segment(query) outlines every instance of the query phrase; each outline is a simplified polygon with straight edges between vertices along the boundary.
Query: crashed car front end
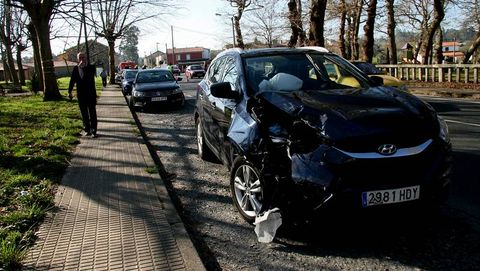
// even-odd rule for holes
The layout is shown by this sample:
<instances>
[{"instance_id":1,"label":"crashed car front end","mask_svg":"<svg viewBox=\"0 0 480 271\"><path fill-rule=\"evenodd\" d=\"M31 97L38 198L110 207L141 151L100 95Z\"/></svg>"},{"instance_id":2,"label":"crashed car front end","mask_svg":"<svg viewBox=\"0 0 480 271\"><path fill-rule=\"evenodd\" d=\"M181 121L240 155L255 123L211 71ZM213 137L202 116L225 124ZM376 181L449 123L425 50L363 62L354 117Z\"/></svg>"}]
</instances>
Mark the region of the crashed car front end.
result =
<instances>
[{"instance_id":1,"label":"crashed car front end","mask_svg":"<svg viewBox=\"0 0 480 271\"><path fill-rule=\"evenodd\" d=\"M262 197L264 201L260 213L278 207L285 214L298 217L315 215L323 210L339 208L358 209L370 209L387 208L393 205L406 205L420 203L436 203L445 199L449 187L452 162L450 141L445 136L447 132L435 112L417 100L409 101L408 94L395 93L392 97L390 88L368 89L361 94L362 98L351 98L352 90L336 91L335 96L331 93L300 92L289 94L266 92L251 99L232 114L232 121L228 134L229 139L239 154L244 156L259 170L269 194ZM369 106L362 104L366 97L372 98L373 104ZM384 153L382 148L395 148Z\"/></svg>"}]
</instances>

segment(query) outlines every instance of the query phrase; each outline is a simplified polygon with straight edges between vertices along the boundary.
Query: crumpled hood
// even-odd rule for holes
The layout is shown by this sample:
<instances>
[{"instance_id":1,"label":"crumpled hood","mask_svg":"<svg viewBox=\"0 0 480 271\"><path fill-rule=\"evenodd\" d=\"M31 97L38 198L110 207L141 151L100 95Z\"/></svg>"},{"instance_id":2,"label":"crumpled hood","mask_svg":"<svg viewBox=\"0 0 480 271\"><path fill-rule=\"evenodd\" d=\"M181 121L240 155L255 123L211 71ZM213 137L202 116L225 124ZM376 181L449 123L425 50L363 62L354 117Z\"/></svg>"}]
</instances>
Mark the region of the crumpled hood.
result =
<instances>
[{"instance_id":1,"label":"crumpled hood","mask_svg":"<svg viewBox=\"0 0 480 271\"><path fill-rule=\"evenodd\" d=\"M139 92L148 91L154 91L171 90L175 89L179 87L176 81L166 81L164 82L142 83L138 83L134 86L136 91L141 91Z\"/></svg>"},{"instance_id":2,"label":"crumpled hood","mask_svg":"<svg viewBox=\"0 0 480 271\"><path fill-rule=\"evenodd\" d=\"M272 105L291 116L293 120L301 120L317 130L321 135L330 140L338 147L350 151L375 151L379 144L395 144L399 147L414 146L420 144L433 137L438 129L433 109L414 96L391 88L380 87L365 89L353 89L320 91L272 92L264 92L257 95Z\"/></svg>"}]
</instances>

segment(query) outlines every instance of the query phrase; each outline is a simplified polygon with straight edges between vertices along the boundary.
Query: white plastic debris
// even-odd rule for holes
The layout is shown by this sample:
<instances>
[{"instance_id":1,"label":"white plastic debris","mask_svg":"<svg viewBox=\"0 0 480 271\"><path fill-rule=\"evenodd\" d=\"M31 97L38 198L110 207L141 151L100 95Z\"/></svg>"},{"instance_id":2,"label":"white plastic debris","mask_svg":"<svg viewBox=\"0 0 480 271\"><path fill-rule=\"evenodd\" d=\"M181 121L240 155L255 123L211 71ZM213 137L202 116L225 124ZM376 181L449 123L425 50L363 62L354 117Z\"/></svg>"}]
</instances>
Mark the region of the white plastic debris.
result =
<instances>
[{"instance_id":1,"label":"white plastic debris","mask_svg":"<svg viewBox=\"0 0 480 271\"><path fill-rule=\"evenodd\" d=\"M259 242L264 243L268 243L272 242L275 236L277 230L282 224L282 219L279 208L273 208L256 217L254 224L255 226L255 232L257 236Z\"/></svg>"},{"instance_id":2,"label":"white plastic debris","mask_svg":"<svg viewBox=\"0 0 480 271\"><path fill-rule=\"evenodd\" d=\"M20 195L23 196L28 196L29 194L29 192L24 190L22 190L21 192L20 190Z\"/></svg>"}]
</instances>

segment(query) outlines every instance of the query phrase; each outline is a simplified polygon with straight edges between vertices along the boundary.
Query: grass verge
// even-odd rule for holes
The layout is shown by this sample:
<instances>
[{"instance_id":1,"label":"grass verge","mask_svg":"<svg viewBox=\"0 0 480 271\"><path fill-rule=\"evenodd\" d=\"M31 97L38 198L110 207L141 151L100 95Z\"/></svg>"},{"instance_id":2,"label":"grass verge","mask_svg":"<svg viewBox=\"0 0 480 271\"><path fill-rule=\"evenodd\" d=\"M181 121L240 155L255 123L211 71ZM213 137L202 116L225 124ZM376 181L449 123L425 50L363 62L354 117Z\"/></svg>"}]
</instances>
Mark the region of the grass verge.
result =
<instances>
[{"instance_id":1,"label":"grass verge","mask_svg":"<svg viewBox=\"0 0 480 271\"><path fill-rule=\"evenodd\" d=\"M60 181L69 162L73 148L79 142L78 135L82 128L82 121L76 100L70 101L66 98L60 101L44 102L41 95L14 97L0 97L0 270L15 270L19 269L28 247L32 245L35 238L35 230L46 214L54 205L54 194L56 186ZM58 85L66 83L69 79L61 78ZM101 90L101 81L98 77L97 84L97 90ZM61 91L63 97L67 96L66 91Z\"/></svg>"}]
</instances>

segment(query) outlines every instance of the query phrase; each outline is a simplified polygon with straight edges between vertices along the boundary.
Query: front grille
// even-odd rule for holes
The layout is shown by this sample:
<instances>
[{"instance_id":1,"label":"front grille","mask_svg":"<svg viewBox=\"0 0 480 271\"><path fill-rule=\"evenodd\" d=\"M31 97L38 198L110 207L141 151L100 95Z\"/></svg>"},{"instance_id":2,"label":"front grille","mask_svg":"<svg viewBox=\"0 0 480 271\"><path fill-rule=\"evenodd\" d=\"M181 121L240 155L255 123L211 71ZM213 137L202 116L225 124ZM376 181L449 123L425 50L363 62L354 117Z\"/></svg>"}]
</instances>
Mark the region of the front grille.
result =
<instances>
[{"instance_id":1,"label":"front grille","mask_svg":"<svg viewBox=\"0 0 480 271\"><path fill-rule=\"evenodd\" d=\"M355 189L377 189L398 187L428 182L433 178L437 178L444 166L446 155L439 147L433 144L420 154L409 156L394 158L372 159L352 159L343 164L332 166L332 170L342 179L343 186Z\"/></svg>"}]
</instances>

